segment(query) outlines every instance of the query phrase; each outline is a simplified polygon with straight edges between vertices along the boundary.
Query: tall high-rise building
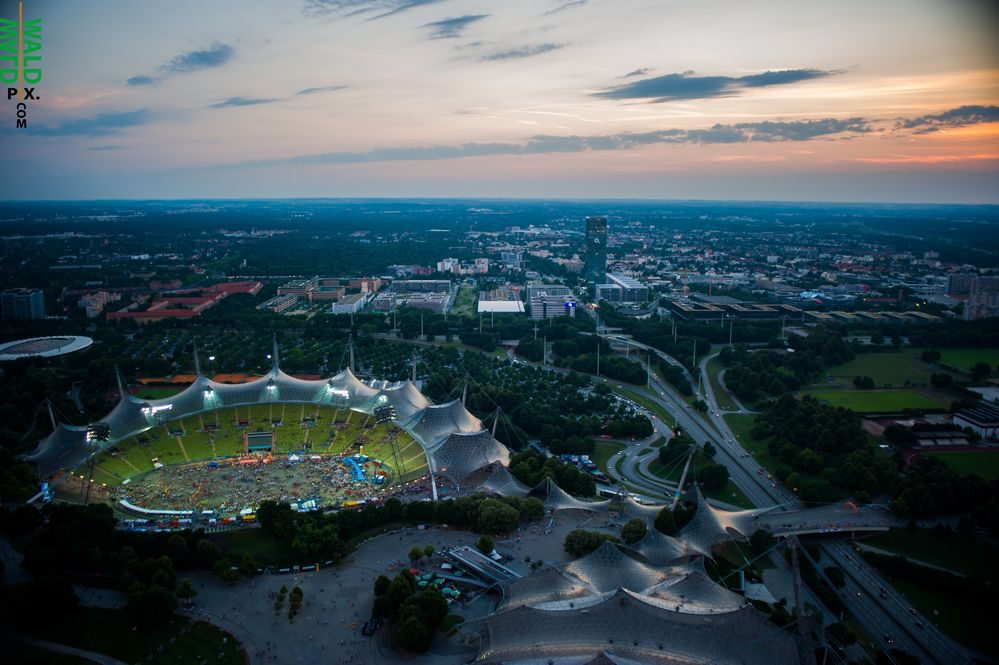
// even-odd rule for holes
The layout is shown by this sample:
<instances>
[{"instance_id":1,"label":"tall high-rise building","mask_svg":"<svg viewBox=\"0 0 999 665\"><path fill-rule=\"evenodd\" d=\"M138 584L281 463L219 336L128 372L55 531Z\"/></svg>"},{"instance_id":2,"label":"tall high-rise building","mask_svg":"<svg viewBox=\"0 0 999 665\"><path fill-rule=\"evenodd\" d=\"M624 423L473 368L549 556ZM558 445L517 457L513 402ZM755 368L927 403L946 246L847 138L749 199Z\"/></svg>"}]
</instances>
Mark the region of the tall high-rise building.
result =
<instances>
[{"instance_id":1,"label":"tall high-rise building","mask_svg":"<svg viewBox=\"0 0 999 665\"><path fill-rule=\"evenodd\" d=\"M605 217L586 217L586 226L585 275L590 279L597 282L603 282L605 278L607 258L607 221Z\"/></svg>"},{"instance_id":2,"label":"tall high-rise building","mask_svg":"<svg viewBox=\"0 0 999 665\"><path fill-rule=\"evenodd\" d=\"M17 288L2 292L2 316L3 320L18 319L39 319L45 317L43 293L41 289Z\"/></svg>"}]
</instances>

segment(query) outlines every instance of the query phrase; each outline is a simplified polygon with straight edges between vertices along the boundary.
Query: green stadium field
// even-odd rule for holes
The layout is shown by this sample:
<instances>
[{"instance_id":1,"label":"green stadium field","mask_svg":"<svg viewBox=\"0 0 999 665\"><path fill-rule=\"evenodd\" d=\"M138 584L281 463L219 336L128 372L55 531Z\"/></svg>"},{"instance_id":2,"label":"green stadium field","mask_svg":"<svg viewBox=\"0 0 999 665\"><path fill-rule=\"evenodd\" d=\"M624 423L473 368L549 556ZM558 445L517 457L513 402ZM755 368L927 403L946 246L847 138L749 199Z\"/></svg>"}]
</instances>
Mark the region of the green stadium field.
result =
<instances>
[{"instance_id":1,"label":"green stadium field","mask_svg":"<svg viewBox=\"0 0 999 665\"><path fill-rule=\"evenodd\" d=\"M844 386L852 387L852 380L858 376L870 376L877 387L901 387L907 385L928 385L932 372L931 368L917 357L901 352L885 352L883 353L860 353L851 361L828 370L828 376Z\"/></svg>"},{"instance_id":2,"label":"green stadium field","mask_svg":"<svg viewBox=\"0 0 999 665\"><path fill-rule=\"evenodd\" d=\"M962 475L969 475L973 473L986 480L994 480L999 479L999 451L955 451L951 452L940 452L926 453L942 460L952 469Z\"/></svg>"},{"instance_id":3,"label":"green stadium field","mask_svg":"<svg viewBox=\"0 0 999 665\"><path fill-rule=\"evenodd\" d=\"M902 389L894 390L832 390L810 389L803 392L833 406L847 408L860 413L891 412L902 411L906 409L937 409L944 408L948 405L924 394L913 390Z\"/></svg>"},{"instance_id":4,"label":"green stadium field","mask_svg":"<svg viewBox=\"0 0 999 665\"><path fill-rule=\"evenodd\" d=\"M388 423L376 424L372 416L328 406L274 404L232 407L171 421L120 443L99 456L94 468L94 481L114 486L153 470L155 461L170 466L204 460L234 457L244 453L243 431L272 431L276 432L275 456L306 450L331 454L353 453L361 442L368 457L381 460L393 471L392 483L419 478L427 472L428 462L422 448L411 436ZM73 473L86 476L90 465L83 465ZM249 421L247 429L236 426L239 420ZM303 423L304 418L313 419L313 423ZM279 420L281 425L272 425L273 420Z\"/></svg>"},{"instance_id":5,"label":"green stadium field","mask_svg":"<svg viewBox=\"0 0 999 665\"><path fill-rule=\"evenodd\" d=\"M951 349L941 349L941 362L965 371L969 371L972 366L979 362L984 362L988 364L994 372L999 364L999 347L987 347L985 348Z\"/></svg>"}]
</instances>

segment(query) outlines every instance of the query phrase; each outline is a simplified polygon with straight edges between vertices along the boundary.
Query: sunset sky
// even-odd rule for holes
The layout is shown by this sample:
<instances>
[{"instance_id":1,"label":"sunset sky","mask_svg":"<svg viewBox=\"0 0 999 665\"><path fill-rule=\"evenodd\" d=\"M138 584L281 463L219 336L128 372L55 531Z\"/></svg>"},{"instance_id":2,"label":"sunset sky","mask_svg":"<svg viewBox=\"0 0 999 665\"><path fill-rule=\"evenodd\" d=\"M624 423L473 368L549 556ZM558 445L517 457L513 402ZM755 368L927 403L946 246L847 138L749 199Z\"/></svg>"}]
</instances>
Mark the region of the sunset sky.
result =
<instances>
[{"instance_id":1,"label":"sunset sky","mask_svg":"<svg viewBox=\"0 0 999 665\"><path fill-rule=\"evenodd\" d=\"M0 102L0 199L252 197L520 197L726 199L999 203L999 15L992 2L965 0L790 1L638 0L398 0L84 1L26 0L24 17L43 19L43 80L28 108L29 129L14 129L15 100ZM17 3L4 0L2 17L17 19Z\"/></svg>"}]
</instances>

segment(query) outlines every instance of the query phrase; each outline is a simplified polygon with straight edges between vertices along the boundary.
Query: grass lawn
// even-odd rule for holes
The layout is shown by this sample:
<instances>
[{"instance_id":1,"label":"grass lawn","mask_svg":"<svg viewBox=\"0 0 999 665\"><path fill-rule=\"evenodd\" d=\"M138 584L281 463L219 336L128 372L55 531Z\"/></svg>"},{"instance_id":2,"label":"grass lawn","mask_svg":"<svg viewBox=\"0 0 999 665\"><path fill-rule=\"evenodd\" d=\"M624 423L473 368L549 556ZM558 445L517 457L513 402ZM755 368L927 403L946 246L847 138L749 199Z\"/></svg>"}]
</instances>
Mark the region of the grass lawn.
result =
<instances>
[{"instance_id":1,"label":"grass lawn","mask_svg":"<svg viewBox=\"0 0 999 665\"><path fill-rule=\"evenodd\" d=\"M659 418L665 423L670 426L675 422L674 417L670 414L661 406L647 396L640 393L635 390L620 388L616 386L610 387L614 393L629 400L633 401L648 410Z\"/></svg>"},{"instance_id":2,"label":"grass lawn","mask_svg":"<svg viewBox=\"0 0 999 665\"><path fill-rule=\"evenodd\" d=\"M724 416L726 423L736 437L737 441L749 452L759 458L759 454L767 455L767 451L765 441L757 441L751 438L749 433L755 426L756 416L752 414L729 414Z\"/></svg>"},{"instance_id":3,"label":"grass lawn","mask_svg":"<svg viewBox=\"0 0 999 665\"><path fill-rule=\"evenodd\" d=\"M720 381L718 375L724 368L718 357L710 359L707 365L707 371L716 402L720 409L734 411L738 410L738 406L731 398L727 392L723 389Z\"/></svg>"},{"instance_id":4,"label":"grass lawn","mask_svg":"<svg viewBox=\"0 0 999 665\"><path fill-rule=\"evenodd\" d=\"M992 451L965 451L930 453L933 456L939 458L955 471L962 475L967 475L973 473L987 480L999 479L999 450Z\"/></svg>"},{"instance_id":5,"label":"grass lawn","mask_svg":"<svg viewBox=\"0 0 999 665\"><path fill-rule=\"evenodd\" d=\"M934 536L929 529L919 529L912 531L902 528L894 528L889 531L859 540L863 544L893 552L906 557L941 567L979 579L988 579L999 580L999 572L996 568L994 562L999 555L999 548L976 536L956 533L945 536Z\"/></svg>"},{"instance_id":6,"label":"grass lawn","mask_svg":"<svg viewBox=\"0 0 999 665\"><path fill-rule=\"evenodd\" d=\"M454 301L451 311L452 314L458 316L467 316L472 317L476 316L477 308L478 292L474 286L466 285L461 285Z\"/></svg>"},{"instance_id":7,"label":"grass lawn","mask_svg":"<svg viewBox=\"0 0 999 665\"><path fill-rule=\"evenodd\" d=\"M895 579L888 576L889 581L909 603L946 634L963 644L994 656L997 652L994 623L989 608L970 608L967 600L959 595L932 591L909 581Z\"/></svg>"},{"instance_id":8,"label":"grass lawn","mask_svg":"<svg viewBox=\"0 0 999 665\"><path fill-rule=\"evenodd\" d=\"M607 465L610 457L624 449L627 445L618 442L595 440L595 448L593 454L589 457L597 466L600 471L608 475Z\"/></svg>"},{"instance_id":9,"label":"grass lawn","mask_svg":"<svg viewBox=\"0 0 999 665\"><path fill-rule=\"evenodd\" d=\"M972 366L978 362L986 362L995 372L995 368L999 363L999 347L988 347L984 348L954 349L941 349L941 363L952 366L964 371L968 371Z\"/></svg>"},{"instance_id":10,"label":"grass lawn","mask_svg":"<svg viewBox=\"0 0 999 665\"><path fill-rule=\"evenodd\" d=\"M750 453L757 462L771 474L776 474L777 467L782 465L777 459L771 456L767 447L768 439L755 440L750 436L750 432L755 426L756 415L751 414L731 414L723 416L736 438L745 450ZM799 477L805 480L817 480L821 478L820 474L812 474L798 471Z\"/></svg>"},{"instance_id":11,"label":"grass lawn","mask_svg":"<svg viewBox=\"0 0 999 665\"><path fill-rule=\"evenodd\" d=\"M286 566L298 563L305 564L314 562L299 562L290 544L277 541L261 528L245 528L207 535L217 544L224 554L237 561L243 554L248 553L252 554L262 566Z\"/></svg>"},{"instance_id":12,"label":"grass lawn","mask_svg":"<svg viewBox=\"0 0 999 665\"><path fill-rule=\"evenodd\" d=\"M802 394L808 394L833 406L847 408L860 413L871 412L887 412L902 411L906 409L940 409L949 406L920 392L905 389L887 390L833 390L809 388Z\"/></svg>"},{"instance_id":13,"label":"grass lawn","mask_svg":"<svg viewBox=\"0 0 999 665\"><path fill-rule=\"evenodd\" d=\"M148 663L152 665L207 662L229 665L243 665L246 661L243 651L233 636L204 622L196 622L177 615L167 624L138 628L126 611L98 608L87 608L60 622L49 619L31 622L26 632L34 637L107 655L129 663ZM52 659L45 662L64 662Z\"/></svg>"},{"instance_id":14,"label":"grass lawn","mask_svg":"<svg viewBox=\"0 0 999 665\"><path fill-rule=\"evenodd\" d=\"M851 362L829 369L827 375L845 387L852 387L852 382L855 376L870 376L877 387L900 387L908 385L927 385L933 370L917 356L902 352L884 352L882 353L860 353Z\"/></svg>"},{"instance_id":15,"label":"grass lawn","mask_svg":"<svg viewBox=\"0 0 999 665\"><path fill-rule=\"evenodd\" d=\"M705 497L751 509L753 505L745 496L730 480L721 490L705 491ZM684 465L680 464L673 468L667 469L656 459L649 464L649 470L658 478L671 481L675 484L679 481ZM688 484L696 475L699 470L710 462L704 455L696 455L688 476Z\"/></svg>"}]
</instances>

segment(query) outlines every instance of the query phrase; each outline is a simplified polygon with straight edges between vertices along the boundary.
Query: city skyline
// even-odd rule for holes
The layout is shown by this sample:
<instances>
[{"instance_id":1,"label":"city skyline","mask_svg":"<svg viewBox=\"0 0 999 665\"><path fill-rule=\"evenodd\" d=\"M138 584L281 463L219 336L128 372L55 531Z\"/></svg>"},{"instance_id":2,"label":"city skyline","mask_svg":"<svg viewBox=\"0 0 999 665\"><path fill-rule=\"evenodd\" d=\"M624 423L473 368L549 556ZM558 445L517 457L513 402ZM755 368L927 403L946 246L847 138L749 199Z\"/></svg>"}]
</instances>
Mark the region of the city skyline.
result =
<instances>
[{"instance_id":1,"label":"city skyline","mask_svg":"<svg viewBox=\"0 0 999 665\"><path fill-rule=\"evenodd\" d=\"M999 169L999 58L988 28L997 16L986 2L885 2L873 8L858 3L737 5L729 3L558 2L497 4L462 0L312 0L296 3L261 2L202 5L107 2L72 5L25 3L25 17L43 19L43 80L26 129L3 128L3 199L329 197L461 197L713 199L999 203L994 186ZM16 17L17 3L4 2L4 17Z\"/></svg>"}]
</instances>

